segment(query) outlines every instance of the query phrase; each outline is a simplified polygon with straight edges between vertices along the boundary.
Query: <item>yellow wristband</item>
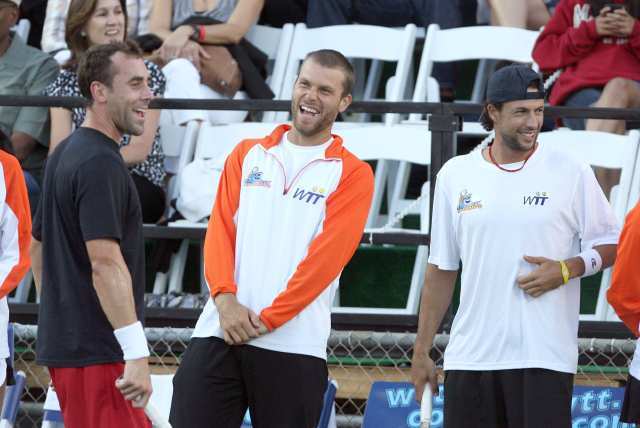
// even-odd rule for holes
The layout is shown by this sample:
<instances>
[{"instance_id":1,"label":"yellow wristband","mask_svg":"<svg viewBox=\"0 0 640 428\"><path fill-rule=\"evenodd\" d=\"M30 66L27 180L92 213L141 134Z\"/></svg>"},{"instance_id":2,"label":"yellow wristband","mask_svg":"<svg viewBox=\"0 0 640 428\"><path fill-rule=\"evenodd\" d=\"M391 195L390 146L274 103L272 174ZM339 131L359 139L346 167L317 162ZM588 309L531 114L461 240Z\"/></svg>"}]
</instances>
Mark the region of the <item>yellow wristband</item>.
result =
<instances>
[{"instance_id":1,"label":"yellow wristband","mask_svg":"<svg viewBox=\"0 0 640 428\"><path fill-rule=\"evenodd\" d=\"M568 267L564 261L560 260L559 262L560 264L561 272L563 280L563 284L567 284L570 278L570 272Z\"/></svg>"}]
</instances>

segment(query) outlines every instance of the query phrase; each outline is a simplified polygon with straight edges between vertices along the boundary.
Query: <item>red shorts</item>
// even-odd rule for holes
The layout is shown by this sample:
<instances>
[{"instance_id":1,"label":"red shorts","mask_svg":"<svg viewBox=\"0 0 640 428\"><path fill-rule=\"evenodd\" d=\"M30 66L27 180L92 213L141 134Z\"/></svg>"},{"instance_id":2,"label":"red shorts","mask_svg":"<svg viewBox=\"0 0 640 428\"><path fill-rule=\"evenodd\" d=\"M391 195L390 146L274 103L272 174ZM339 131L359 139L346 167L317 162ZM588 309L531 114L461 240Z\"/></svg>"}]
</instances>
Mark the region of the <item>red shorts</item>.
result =
<instances>
[{"instance_id":1,"label":"red shorts","mask_svg":"<svg viewBox=\"0 0 640 428\"><path fill-rule=\"evenodd\" d=\"M59 400L66 428L84 428L88 427L97 428L151 428L151 424L143 409L133 408L131 402L125 399L115 385L116 379L124 373L124 363L113 363L74 368L49 368L50 375Z\"/></svg>"}]
</instances>

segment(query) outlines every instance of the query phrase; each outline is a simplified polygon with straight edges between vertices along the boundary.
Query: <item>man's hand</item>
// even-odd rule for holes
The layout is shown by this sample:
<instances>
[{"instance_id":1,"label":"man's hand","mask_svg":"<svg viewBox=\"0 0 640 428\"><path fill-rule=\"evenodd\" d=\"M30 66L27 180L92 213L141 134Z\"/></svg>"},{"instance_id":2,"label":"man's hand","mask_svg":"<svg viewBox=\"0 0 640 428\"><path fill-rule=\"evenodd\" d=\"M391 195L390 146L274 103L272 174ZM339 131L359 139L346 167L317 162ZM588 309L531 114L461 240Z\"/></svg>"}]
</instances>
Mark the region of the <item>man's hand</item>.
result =
<instances>
[{"instance_id":1,"label":"man's hand","mask_svg":"<svg viewBox=\"0 0 640 428\"><path fill-rule=\"evenodd\" d=\"M219 313L220 324L223 330L224 338L225 342L230 345L235 345L244 343L248 341L252 338L258 337L260 328L267 329L261 322L258 316L252 311L239 303L235 295L231 293L221 293L216 296L214 300Z\"/></svg>"},{"instance_id":2,"label":"man's hand","mask_svg":"<svg viewBox=\"0 0 640 428\"><path fill-rule=\"evenodd\" d=\"M116 380L115 385L123 395L126 400L132 401L133 407L140 408L144 408L149 400L152 390L149 368L147 358L141 358L139 359L126 361L123 376Z\"/></svg>"},{"instance_id":3,"label":"man's hand","mask_svg":"<svg viewBox=\"0 0 640 428\"><path fill-rule=\"evenodd\" d=\"M437 376L435 368L435 364L432 359L428 356L427 352L421 352L415 349L414 350L411 369L411 378L415 388L415 397L416 401L420 402L425 388L428 384L434 396L438 394L438 387Z\"/></svg>"},{"instance_id":4,"label":"man's hand","mask_svg":"<svg viewBox=\"0 0 640 428\"><path fill-rule=\"evenodd\" d=\"M525 256L522 258L529 263L538 265L537 269L528 274L517 278L517 282L520 288L532 297L538 297L545 293L558 287L563 284L563 280L561 268L559 262L557 261L542 257Z\"/></svg>"}]
</instances>

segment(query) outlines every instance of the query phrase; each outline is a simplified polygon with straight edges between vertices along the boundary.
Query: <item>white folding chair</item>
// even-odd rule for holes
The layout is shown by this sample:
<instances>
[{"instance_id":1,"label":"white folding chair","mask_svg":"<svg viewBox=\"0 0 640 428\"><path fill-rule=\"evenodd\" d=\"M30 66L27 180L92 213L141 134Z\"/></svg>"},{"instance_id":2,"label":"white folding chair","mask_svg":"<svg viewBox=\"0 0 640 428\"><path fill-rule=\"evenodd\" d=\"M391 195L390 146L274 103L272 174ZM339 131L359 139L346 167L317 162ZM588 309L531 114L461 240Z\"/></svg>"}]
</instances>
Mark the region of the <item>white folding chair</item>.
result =
<instances>
[{"instance_id":1,"label":"white folding chair","mask_svg":"<svg viewBox=\"0 0 640 428\"><path fill-rule=\"evenodd\" d=\"M423 124L403 124L394 125L374 124L368 126L350 127L342 129L339 133L344 140L344 146L362 160L383 160L398 161L428 166L430 162L430 156L431 134ZM418 309L420 291L423 283L428 251L427 246L418 246L407 302L403 308L393 308L349 307L341 306L339 300L339 292L335 293L337 297L332 311L338 313L408 314L415 315ZM416 207L415 211L420 213L421 233L429 233L429 182L423 183L420 201L411 201Z\"/></svg>"},{"instance_id":2,"label":"white folding chair","mask_svg":"<svg viewBox=\"0 0 640 428\"><path fill-rule=\"evenodd\" d=\"M610 133L591 131L576 131L561 129L561 130L539 133L539 140L558 149L569 152L577 158L595 167L621 169L621 180L612 193L610 200L613 210L620 224L624 221L624 217L631 207L629 203L632 188L637 189L633 184L634 175L637 181L638 170L637 166L640 155L638 148L640 141L640 132L636 130L631 131L626 135L619 135ZM610 309L606 299L606 292L610 283L611 269L606 269L603 273L594 314L581 314L581 320L591 320L604 321ZM637 192L634 199L637 199Z\"/></svg>"},{"instance_id":3,"label":"white folding chair","mask_svg":"<svg viewBox=\"0 0 640 428\"><path fill-rule=\"evenodd\" d=\"M286 67L293 39L295 26L289 23L280 28L276 28L260 25L256 25L251 28L245 37L249 41L265 53L268 57L270 62L268 73L267 82L274 93L276 98L280 100ZM275 122L276 118L276 112L264 112L262 122Z\"/></svg>"},{"instance_id":4,"label":"white folding chair","mask_svg":"<svg viewBox=\"0 0 640 428\"><path fill-rule=\"evenodd\" d=\"M200 127L200 123L196 121L190 121L184 126L174 125L168 112L163 110L160 117L160 123L159 127L161 144L165 155L165 170L172 175L167 187L167 199L168 203L166 211L167 218L173 213L169 202L177 198L177 185L176 178L179 173L193 158L197 138ZM169 278L169 272L157 272L155 279L153 292L160 295L166 291Z\"/></svg>"},{"instance_id":5,"label":"white folding chair","mask_svg":"<svg viewBox=\"0 0 640 428\"><path fill-rule=\"evenodd\" d=\"M273 124L258 122L250 123L235 123L226 125L214 126L204 123L199 130L193 159L209 159L214 158L225 159L239 142L247 138L264 137L273 131ZM189 240L183 240L177 253L172 256L168 276L169 291L181 291L189 244ZM169 224L169 227L194 226L206 227L205 223L193 223L185 220ZM203 293L207 289L205 280L201 276L201 286ZM202 185L216 185L216 183L206 183ZM165 290L158 288L157 292L161 293Z\"/></svg>"}]
</instances>

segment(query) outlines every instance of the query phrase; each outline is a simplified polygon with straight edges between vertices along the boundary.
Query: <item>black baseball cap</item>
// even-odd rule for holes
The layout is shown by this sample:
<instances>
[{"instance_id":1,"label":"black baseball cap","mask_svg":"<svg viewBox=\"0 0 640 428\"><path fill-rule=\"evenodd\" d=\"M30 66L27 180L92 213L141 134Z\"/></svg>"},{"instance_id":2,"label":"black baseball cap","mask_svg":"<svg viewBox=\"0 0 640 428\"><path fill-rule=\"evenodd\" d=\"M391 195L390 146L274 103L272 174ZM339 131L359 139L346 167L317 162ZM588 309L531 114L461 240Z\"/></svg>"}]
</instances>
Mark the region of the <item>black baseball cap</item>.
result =
<instances>
[{"instance_id":1,"label":"black baseball cap","mask_svg":"<svg viewBox=\"0 0 640 428\"><path fill-rule=\"evenodd\" d=\"M488 82L486 101L492 104L502 103L512 101L534 99L544 99L544 90L542 80L539 74L532 70L529 66L518 64L513 64L499 69L490 78ZM528 91L528 88L533 85L537 86L537 91Z\"/></svg>"}]
</instances>

